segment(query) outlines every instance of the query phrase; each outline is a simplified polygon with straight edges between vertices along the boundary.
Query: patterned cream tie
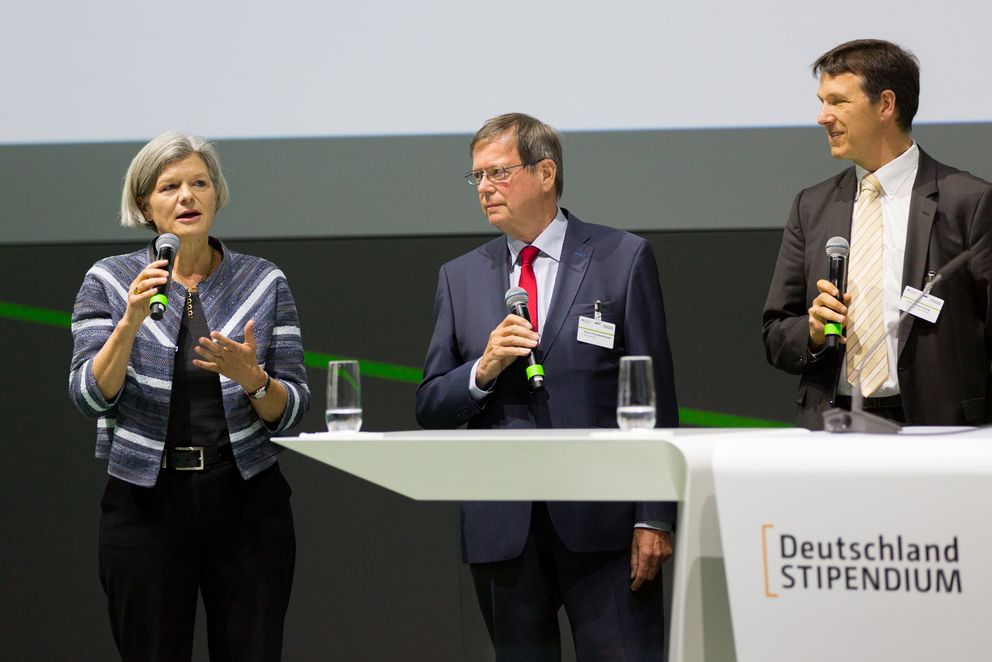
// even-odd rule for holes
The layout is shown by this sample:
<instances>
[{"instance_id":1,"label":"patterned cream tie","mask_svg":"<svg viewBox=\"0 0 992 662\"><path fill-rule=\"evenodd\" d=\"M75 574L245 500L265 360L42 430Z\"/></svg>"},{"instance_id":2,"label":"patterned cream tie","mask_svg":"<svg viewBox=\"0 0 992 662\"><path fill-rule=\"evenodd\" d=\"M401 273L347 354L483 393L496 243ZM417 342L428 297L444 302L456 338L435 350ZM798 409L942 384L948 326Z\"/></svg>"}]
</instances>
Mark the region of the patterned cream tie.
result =
<instances>
[{"instance_id":1,"label":"patterned cream tie","mask_svg":"<svg viewBox=\"0 0 992 662\"><path fill-rule=\"evenodd\" d=\"M883 310L883 220L880 199L882 192L880 183L874 174L868 174L862 179L859 199L852 230L848 286L852 301L848 311L846 360L848 381L853 385L855 380L855 371L867 353L885 333ZM875 392L889 377L888 347L886 342L878 348L863 368L861 374L861 393L866 397Z\"/></svg>"}]
</instances>

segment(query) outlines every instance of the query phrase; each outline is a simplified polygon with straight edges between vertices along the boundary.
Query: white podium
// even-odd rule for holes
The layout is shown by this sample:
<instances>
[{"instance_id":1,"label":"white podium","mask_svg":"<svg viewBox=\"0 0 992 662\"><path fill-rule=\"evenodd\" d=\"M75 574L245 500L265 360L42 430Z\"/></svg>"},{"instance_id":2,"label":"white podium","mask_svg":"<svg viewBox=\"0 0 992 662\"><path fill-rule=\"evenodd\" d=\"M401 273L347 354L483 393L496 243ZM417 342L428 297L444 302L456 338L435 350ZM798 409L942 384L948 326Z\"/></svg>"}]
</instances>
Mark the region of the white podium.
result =
<instances>
[{"instance_id":1,"label":"white podium","mask_svg":"<svg viewBox=\"0 0 992 662\"><path fill-rule=\"evenodd\" d=\"M635 433L603 430L405 432L307 435L275 442L416 500L679 500L668 655L671 662L790 662L908 660L988 660L985 638L988 607L992 602L992 573L987 560L992 540L987 514L992 497L992 430L959 431L911 429L898 436L839 435L783 429L777 430L654 430Z\"/></svg>"},{"instance_id":2,"label":"white podium","mask_svg":"<svg viewBox=\"0 0 992 662\"><path fill-rule=\"evenodd\" d=\"M967 662L992 659L988 650L988 613L992 598L992 572L988 561L992 540L988 514L992 497L992 431L980 429L954 433L916 428L899 435L832 435L821 433L721 444L713 456L713 470L737 656L739 662L874 662L886 660Z\"/></svg>"},{"instance_id":3,"label":"white podium","mask_svg":"<svg viewBox=\"0 0 992 662\"><path fill-rule=\"evenodd\" d=\"M380 433L325 433L273 440L292 450L416 500L498 500L679 501L679 520L675 543L669 652L670 662L734 662L735 656L711 466L712 453L719 442L772 438L790 431L664 430L625 432L614 430L473 430Z\"/></svg>"}]
</instances>

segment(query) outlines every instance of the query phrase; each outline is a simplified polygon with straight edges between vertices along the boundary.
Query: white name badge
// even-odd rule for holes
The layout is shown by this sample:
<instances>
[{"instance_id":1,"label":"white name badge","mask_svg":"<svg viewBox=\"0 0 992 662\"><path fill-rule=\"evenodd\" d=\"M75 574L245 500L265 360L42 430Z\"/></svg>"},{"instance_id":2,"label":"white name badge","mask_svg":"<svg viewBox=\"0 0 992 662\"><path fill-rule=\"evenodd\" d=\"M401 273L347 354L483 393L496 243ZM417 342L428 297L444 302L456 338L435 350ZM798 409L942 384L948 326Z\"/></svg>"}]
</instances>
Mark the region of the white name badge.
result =
<instances>
[{"instance_id":1,"label":"white name badge","mask_svg":"<svg viewBox=\"0 0 992 662\"><path fill-rule=\"evenodd\" d=\"M925 294L914 306L913 303L923 292L910 286L906 286L900 302L900 311L908 311L912 315L932 323L936 322L944 304L944 300L929 294Z\"/></svg>"},{"instance_id":2,"label":"white name badge","mask_svg":"<svg viewBox=\"0 0 992 662\"><path fill-rule=\"evenodd\" d=\"M615 336L615 324L591 318L580 316L578 326L577 341L587 343L609 349L613 349Z\"/></svg>"}]
</instances>

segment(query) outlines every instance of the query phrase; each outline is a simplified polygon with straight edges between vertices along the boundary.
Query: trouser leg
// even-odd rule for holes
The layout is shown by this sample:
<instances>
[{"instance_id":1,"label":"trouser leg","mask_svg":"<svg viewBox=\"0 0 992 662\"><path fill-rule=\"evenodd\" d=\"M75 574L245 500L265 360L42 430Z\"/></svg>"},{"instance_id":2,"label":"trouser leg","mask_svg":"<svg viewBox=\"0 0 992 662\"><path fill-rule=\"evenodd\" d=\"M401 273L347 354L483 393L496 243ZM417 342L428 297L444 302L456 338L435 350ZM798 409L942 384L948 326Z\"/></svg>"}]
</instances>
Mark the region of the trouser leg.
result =
<instances>
[{"instance_id":1,"label":"trouser leg","mask_svg":"<svg viewBox=\"0 0 992 662\"><path fill-rule=\"evenodd\" d=\"M559 662L561 654L560 635L557 614L561 604L548 565L550 560L542 550L533 524L522 554L518 557L507 561L470 565L481 610L495 650L497 662Z\"/></svg>"},{"instance_id":2,"label":"trouser leg","mask_svg":"<svg viewBox=\"0 0 992 662\"><path fill-rule=\"evenodd\" d=\"M202 484L204 517L209 526L204 535L201 587L207 618L208 638L211 662L275 662L281 659L285 618L289 601L295 565L295 535L290 500L291 489L276 465L245 481L232 465L204 475Z\"/></svg>"},{"instance_id":3,"label":"trouser leg","mask_svg":"<svg viewBox=\"0 0 992 662\"><path fill-rule=\"evenodd\" d=\"M111 477L108 482L101 505L102 509L99 542L100 579L107 597L112 631L123 662L188 662L191 658L196 607L197 579L199 575L197 545L191 520L184 518L184 495L166 480L153 488L139 487Z\"/></svg>"},{"instance_id":4,"label":"trouser leg","mask_svg":"<svg viewBox=\"0 0 992 662\"><path fill-rule=\"evenodd\" d=\"M630 589L630 552L584 553L571 552L562 546L556 549L556 566L564 603L571 627L578 662L658 662L662 660L664 640L663 599L660 573L655 580L644 585L635 592Z\"/></svg>"}]
</instances>

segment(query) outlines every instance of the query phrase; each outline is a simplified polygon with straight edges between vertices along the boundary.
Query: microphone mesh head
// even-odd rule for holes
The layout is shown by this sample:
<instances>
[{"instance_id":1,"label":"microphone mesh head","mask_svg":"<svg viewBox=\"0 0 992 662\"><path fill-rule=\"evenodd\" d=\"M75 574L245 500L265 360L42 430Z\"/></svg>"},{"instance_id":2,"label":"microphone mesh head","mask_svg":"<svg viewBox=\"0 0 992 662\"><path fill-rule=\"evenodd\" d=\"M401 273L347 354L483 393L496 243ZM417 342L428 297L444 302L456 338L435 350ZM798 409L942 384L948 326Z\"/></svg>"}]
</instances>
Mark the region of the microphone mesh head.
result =
<instances>
[{"instance_id":1,"label":"microphone mesh head","mask_svg":"<svg viewBox=\"0 0 992 662\"><path fill-rule=\"evenodd\" d=\"M161 235L157 238L155 243L156 251L159 251L167 247L171 248L174 252L178 252L180 244L179 238L174 234L170 233L166 233Z\"/></svg>"},{"instance_id":2,"label":"microphone mesh head","mask_svg":"<svg viewBox=\"0 0 992 662\"><path fill-rule=\"evenodd\" d=\"M848 257L850 249L849 242L843 237L836 236L829 239L826 244L826 254L831 257Z\"/></svg>"},{"instance_id":3,"label":"microphone mesh head","mask_svg":"<svg viewBox=\"0 0 992 662\"><path fill-rule=\"evenodd\" d=\"M508 289L505 295L505 302L507 309L512 311L513 307L518 304L525 306L528 304L528 294L523 288L517 287L513 287Z\"/></svg>"}]
</instances>

